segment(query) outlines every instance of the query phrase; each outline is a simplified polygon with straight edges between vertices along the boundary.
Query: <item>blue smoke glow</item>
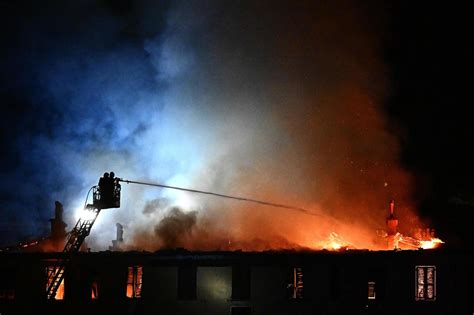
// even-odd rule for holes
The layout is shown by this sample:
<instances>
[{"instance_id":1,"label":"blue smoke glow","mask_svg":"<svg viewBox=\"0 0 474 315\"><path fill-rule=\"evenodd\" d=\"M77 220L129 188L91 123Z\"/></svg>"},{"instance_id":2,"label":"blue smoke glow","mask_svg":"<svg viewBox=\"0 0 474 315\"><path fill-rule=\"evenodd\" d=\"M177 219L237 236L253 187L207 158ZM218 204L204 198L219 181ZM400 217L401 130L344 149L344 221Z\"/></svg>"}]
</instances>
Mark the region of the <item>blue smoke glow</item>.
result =
<instances>
[{"instance_id":1,"label":"blue smoke glow","mask_svg":"<svg viewBox=\"0 0 474 315\"><path fill-rule=\"evenodd\" d=\"M328 211L329 216L349 220L357 218L367 231L384 222L384 204L393 197L408 205L409 178L397 165L397 141L386 129L379 105L385 91L384 68L377 59L378 50L376 29L364 9L344 2L343 7L317 4L308 9L283 2L269 9L253 2L174 1L170 3L144 0L133 2L128 9L89 0L74 2L66 7L60 3L49 6L32 4L31 12L12 22L20 29L12 39L11 49L5 59L2 92L15 96L7 98L11 108L1 121L11 135L5 145L8 153L0 186L2 201L0 232L4 242L47 233L55 199L65 205L67 224L73 226L88 190L105 171L113 171L120 177L265 199ZM114 237L116 221L125 225L125 238L132 242L135 234L153 235L154 228L173 206L198 216L187 222L212 224L216 237L249 239L254 238L283 239L282 243L311 243L317 232L315 226L332 228L333 221L313 221L279 212L242 206L176 191L153 189L123 184L122 208L106 211L100 215L88 240L90 247L104 249ZM201 226L202 237L214 238ZM302 223L315 224L296 230ZM11 80L7 73L16 73Z\"/></svg>"}]
</instances>

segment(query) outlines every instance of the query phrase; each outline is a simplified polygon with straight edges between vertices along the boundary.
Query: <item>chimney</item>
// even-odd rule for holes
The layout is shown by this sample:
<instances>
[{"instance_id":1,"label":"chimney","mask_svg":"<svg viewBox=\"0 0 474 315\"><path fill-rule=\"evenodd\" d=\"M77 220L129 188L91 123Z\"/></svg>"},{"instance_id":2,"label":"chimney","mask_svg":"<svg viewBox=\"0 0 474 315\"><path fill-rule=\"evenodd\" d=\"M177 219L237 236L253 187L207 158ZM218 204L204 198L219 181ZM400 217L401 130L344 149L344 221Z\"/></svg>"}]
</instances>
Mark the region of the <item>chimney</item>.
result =
<instances>
[{"instance_id":1,"label":"chimney","mask_svg":"<svg viewBox=\"0 0 474 315\"><path fill-rule=\"evenodd\" d=\"M395 204L394 200L391 200L389 204L389 211L390 213L386 221L387 229L387 233L388 249L394 249L398 248L398 243L396 239L396 236L398 232L398 220L394 215L394 210Z\"/></svg>"},{"instance_id":2,"label":"chimney","mask_svg":"<svg viewBox=\"0 0 474 315\"><path fill-rule=\"evenodd\" d=\"M120 251L122 250L123 238L123 227L120 223L116 223L116 240L112 240L112 246L109 246L109 250L114 251Z\"/></svg>"},{"instance_id":3,"label":"chimney","mask_svg":"<svg viewBox=\"0 0 474 315\"><path fill-rule=\"evenodd\" d=\"M397 234L398 230L398 220L394 215L394 210L395 204L394 200L391 200L389 205L389 209L390 213L388 217L386 222L387 226L387 234L389 235L393 235Z\"/></svg>"},{"instance_id":4,"label":"chimney","mask_svg":"<svg viewBox=\"0 0 474 315\"><path fill-rule=\"evenodd\" d=\"M66 235L66 231L65 229L67 225L63 220L63 206L59 201L55 201L55 217L52 219L50 219L51 227L51 239L56 242L62 241L65 239Z\"/></svg>"}]
</instances>

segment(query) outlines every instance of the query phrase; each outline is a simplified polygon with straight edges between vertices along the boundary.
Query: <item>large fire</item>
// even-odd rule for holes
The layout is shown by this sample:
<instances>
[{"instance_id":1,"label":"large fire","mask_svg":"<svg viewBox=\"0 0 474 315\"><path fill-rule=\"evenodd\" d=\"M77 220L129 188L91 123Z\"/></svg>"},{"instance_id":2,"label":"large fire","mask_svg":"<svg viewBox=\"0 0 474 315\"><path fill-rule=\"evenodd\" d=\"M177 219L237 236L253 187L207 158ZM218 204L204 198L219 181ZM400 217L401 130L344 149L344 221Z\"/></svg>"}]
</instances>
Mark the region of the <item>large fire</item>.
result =
<instances>
[{"instance_id":1,"label":"large fire","mask_svg":"<svg viewBox=\"0 0 474 315\"><path fill-rule=\"evenodd\" d=\"M294 227L290 238L279 237L272 231L268 231L265 225L259 225L258 221L245 221L245 225L227 226L217 235L214 231L215 227L203 222L196 224L197 216L195 212L184 213L176 208L172 217L165 217L155 229L155 234L145 239L137 239L136 234L126 242L122 239L122 230L120 234L120 250L147 250L152 251L167 248L185 248L189 250L221 250L232 251L236 250L251 251L280 250L318 250L339 251L363 249L368 250L411 250L440 248L444 242L439 238L435 236L435 230L428 228L412 228L410 233L401 233L398 229L399 220L394 215L394 202L391 201L385 229L370 230L354 222L338 221L321 217L309 217L304 213L289 215L284 223L276 220L271 222L281 233L286 233L285 227ZM61 251L65 244L45 238L24 242L15 247L2 248L0 251L22 250L33 251ZM259 231L260 238L253 237L248 231ZM243 213L235 212L236 216L245 215L245 209ZM261 213L262 220L267 220L265 213ZM201 229L200 225L206 225L207 229Z\"/></svg>"},{"instance_id":2,"label":"large fire","mask_svg":"<svg viewBox=\"0 0 474 315\"><path fill-rule=\"evenodd\" d=\"M401 249L432 249L440 247L444 242L440 239L435 237L431 237L427 239L418 239L414 237L406 236L399 234L398 236L397 234L398 242L398 243Z\"/></svg>"},{"instance_id":3,"label":"large fire","mask_svg":"<svg viewBox=\"0 0 474 315\"><path fill-rule=\"evenodd\" d=\"M380 238L381 244L385 244L387 245L380 248L372 248L372 250L389 250L393 249L404 250L429 249L433 249L438 248L444 244L442 240L436 237L431 237L427 239L418 239L414 237L401 234L397 232L395 245L390 246L388 235L383 236ZM315 242L315 246L311 249L321 250L319 249L334 251L339 251L353 249L357 249L335 232L331 232L328 237L328 238L322 241ZM358 248L361 249L367 249L365 248Z\"/></svg>"},{"instance_id":4,"label":"large fire","mask_svg":"<svg viewBox=\"0 0 474 315\"><path fill-rule=\"evenodd\" d=\"M103 212L85 241L92 250L106 250L112 240L116 222L126 225L123 250L141 250L154 251L166 248L185 248L191 250L244 250L251 251L293 249L329 250L362 249L373 250L435 248L443 243L433 235L417 236L409 231L422 225L412 204L416 182L399 161L401 149L397 135L398 128L385 113L385 102L392 99L391 70L386 62L383 14L355 2L309 1L302 5L268 1L266 5L255 5L250 1L239 10L216 1L215 14L209 14L207 6L176 5L163 19L162 28L140 45L112 45L111 59L101 50L84 67L82 55L60 49L57 53L67 56L65 65L54 53L53 68L38 65L45 100L54 95L52 114L59 110L74 118L74 124L62 119L60 124L38 124L59 129L47 130L53 137L34 137L32 150L41 159L52 153L53 168L46 183L26 192L43 189L68 199L72 208L82 203L83 195L74 201L71 188L73 184L89 185L90 180L109 167L121 172L121 176L132 176L171 185L277 202L304 207L310 214L279 208L192 195L181 191L126 186L120 209ZM384 203L392 197L403 206L386 223ZM21 249L63 250L41 242L21 243ZM91 102L97 110L80 110L82 105ZM88 220L93 213L80 210L81 219ZM33 168L43 179L44 167ZM91 89L102 91L91 100ZM66 79L65 84L57 85L58 79Z\"/></svg>"},{"instance_id":5,"label":"large fire","mask_svg":"<svg viewBox=\"0 0 474 315\"><path fill-rule=\"evenodd\" d=\"M326 215L312 215L302 212L287 210L286 215L273 215L275 210L271 207L261 208L238 208L232 211L208 212L208 217L203 217L196 211L187 211L177 208L171 210L168 216L162 217L153 230L133 234L131 238L125 241L123 245L123 250L145 250L152 251L163 249L184 248L189 250L208 251L220 250L231 251L237 250L248 251L283 250L328 250L332 251L355 250L411 250L436 248L442 245L443 241L436 237L434 229L424 228L418 228L417 221L407 223L406 217L401 215L399 232L399 221L394 212L394 201L390 205L390 211L384 229L381 225L383 217L378 219L378 230L375 223L371 227L367 225L367 218L360 220L337 219Z\"/></svg>"},{"instance_id":6,"label":"large fire","mask_svg":"<svg viewBox=\"0 0 474 315\"><path fill-rule=\"evenodd\" d=\"M388 250L395 249L404 250L427 249L432 249L440 247L444 242L435 236L434 230L427 228L417 228L412 231L411 236L398 232L398 220L394 215L395 202L392 200L389 205L390 214L386 222L387 225L386 230L382 230L377 233L379 239L378 242L381 248L371 248L374 250ZM323 249L332 250L342 250L354 248L351 244L338 234L334 232L331 232L326 240L318 243L318 246ZM355 233L351 233L349 237L356 237Z\"/></svg>"}]
</instances>

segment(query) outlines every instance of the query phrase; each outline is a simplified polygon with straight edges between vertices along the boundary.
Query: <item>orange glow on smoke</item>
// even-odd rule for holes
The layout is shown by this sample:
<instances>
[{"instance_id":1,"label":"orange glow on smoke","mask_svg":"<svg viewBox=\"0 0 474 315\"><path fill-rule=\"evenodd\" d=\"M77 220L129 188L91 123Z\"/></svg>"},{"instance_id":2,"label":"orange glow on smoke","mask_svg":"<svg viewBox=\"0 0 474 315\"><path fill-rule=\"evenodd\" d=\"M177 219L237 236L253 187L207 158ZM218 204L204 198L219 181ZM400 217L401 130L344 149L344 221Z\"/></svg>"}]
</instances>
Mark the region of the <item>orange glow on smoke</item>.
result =
<instances>
[{"instance_id":1,"label":"orange glow on smoke","mask_svg":"<svg viewBox=\"0 0 474 315\"><path fill-rule=\"evenodd\" d=\"M390 237L398 231L408 236L411 229L422 225L416 214L416 205L412 199L416 183L399 162L400 145L393 127L384 112L384 104L391 86L381 47L381 27L366 27L383 20L376 14L370 14L377 19L369 22L358 6L347 0L345 9L328 1L312 10L285 10L276 16L280 22L272 26L272 35L259 38L270 58L262 64L253 58L218 58L209 73L212 78L226 77L229 69L234 69L232 77L238 79L203 82L199 86L210 93L201 97L203 90L184 90L216 106L194 112L190 107L182 121L190 128L181 132L194 131L189 136L194 146L204 148L190 172L175 174L173 178L186 177L187 187L303 207L311 214L279 208L274 208L198 195L179 193L177 201L183 209L173 212L172 206L160 199L153 200L141 211L133 212L123 249L154 251L167 248L184 248L190 250L234 250L253 251L276 250L334 250L353 249L388 250L387 238L377 234L376 230L386 230L387 201L395 197L399 205ZM240 41L228 41L225 46L215 45L218 52L225 56L251 52L254 45L232 46ZM424 238L402 238L408 250L440 244L420 243ZM139 283L134 285L134 277L130 275L126 291L129 298L140 291ZM304 34L288 26L295 22L306 26ZM129 195L131 189L123 193L131 200L140 200L146 194ZM247 78L255 78L259 85L246 84ZM258 13L268 14L262 5L251 9L264 10ZM255 56L267 56L258 47ZM229 104L230 112L221 104ZM260 25L260 18L252 22Z\"/></svg>"},{"instance_id":2,"label":"orange glow on smoke","mask_svg":"<svg viewBox=\"0 0 474 315\"><path fill-rule=\"evenodd\" d=\"M124 204L134 205L134 211L122 210L103 213L112 222L128 223L123 249L153 252L162 249L263 251L268 250L337 250L356 249L381 250L431 248L439 247L443 242L432 235L411 235L410 231L423 225L417 215L415 196L417 182L402 166L399 159L401 149L396 129L384 111L392 87L383 49L384 18L372 11L368 14L354 1L315 1L315 7L293 6L270 10L264 5L250 6L252 14L229 25L230 29L217 27L204 31L214 40L209 46L215 62L200 64L207 52L197 58L193 75L173 78L177 84L167 99L173 106L165 106L166 126L174 126L174 119L178 118L179 133L169 139L156 136L159 129L147 128L136 148L166 145L147 152L146 160L132 158L129 162L154 163L164 158L174 165L165 177L158 169L147 175L148 179L169 178L168 184L296 206L307 209L309 213L174 191L150 201L153 191L131 186L124 191ZM141 295L141 269L129 267L126 296L130 298ZM238 33L250 26L263 31L253 33L248 46L246 41L220 40L225 38L222 30ZM109 235L114 226L103 224L104 231L98 231L101 226L94 226L89 244L110 244L110 239L99 239L99 235ZM387 219L387 202L393 198L397 200L396 218ZM62 251L64 243L44 245L44 251ZM217 25L234 14L223 9L221 13ZM176 28L179 32L170 37L179 41L187 28ZM131 165L122 171L131 175L141 168ZM274 19L280 21L269 27L263 23ZM174 151L176 144L191 147ZM90 215L90 211L79 210L83 215ZM147 144L150 134L156 139ZM190 10L178 13L185 17ZM144 174L137 173L135 179L140 179ZM175 129L164 129L168 133L172 134ZM250 78L259 84L248 84Z\"/></svg>"},{"instance_id":3,"label":"orange glow on smoke","mask_svg":"<svg viewBox=\"0 0 474 315\"><path fill-rule=\"evenodd\" d=\"M316 215L311 216L300 212L256 206L225 204L229 208L206 210L205 214L198 213L195 224L185 229L176 222L187 222L180 216L173 217L166 233L160 235L157 231L164 232L156 228L148 232L135 233L129 243L125 245L125 250L146 250L153 251L165 248L185 248L189 250L261 251L272 250L327 250L334 251L364 249L369 250L388 250L399 249L416 250L420 248L435 248L441 245L442 241L427 236L418 238L409 232L419 225L417 219L411 220L409 216L405 216L400 221L400 228L403 232L394 236L396 246L390 248L388 244L389 239L385 220L387 213L383 206L385 202L381 202L380 210L370 217L368 215L355 219L353 213L369 214L369 210L361 210L355 205L346 208L346 218L335 211L333 216L327 214L317 206L302 205ZM263 200L281 200L269 193L260 195ZM128 295L132 294L133 287L130 283L127 289ZM400 213L409 213L401 208ZM294 204L299 204L295 198ZM183 212L184 217L189 213Z\"/></svg>"}]
</instances>

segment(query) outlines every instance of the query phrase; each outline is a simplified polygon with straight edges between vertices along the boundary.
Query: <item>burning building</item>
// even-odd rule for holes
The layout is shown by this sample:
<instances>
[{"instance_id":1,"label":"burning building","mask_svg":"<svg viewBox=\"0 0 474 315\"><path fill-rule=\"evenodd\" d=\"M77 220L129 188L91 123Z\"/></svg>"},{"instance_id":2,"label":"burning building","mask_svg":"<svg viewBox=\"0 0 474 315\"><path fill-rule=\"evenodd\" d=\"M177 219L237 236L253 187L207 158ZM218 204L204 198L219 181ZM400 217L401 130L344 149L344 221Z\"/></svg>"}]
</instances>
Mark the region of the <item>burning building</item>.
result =
<instances>
[{"instance_id":1,"label":"burning building","mask_svg":"<svg viewBox=\"0 0 474 315\"><path fill-rule=\"evenodd\" d=\"M394 47L409 47L399 55L413 55L412 42L392 42L392 4L321 1L220 1L208 2L170 1L169 5L154 1L76 1L71 3L27 1L18 6L5 4L4 29L8 29L4 75L7 111L3 116L8 145L3 148L2 218L17 235L3 234L12 238L34 234L34 221L24 230L11 228L14 222L26 222L45 217L45 204L59 197L74 210L82 204L82 196L75 196L76 187L87 190L89 184L104 167L120 169L124 176L141 176L146 181L166 183L159 188L184 187L202 189L206 196L189 197L190 189L161 190L152 194L137 186L128 189L128 197L120 202L120 189L106 190L113 177L109 172L92 191L94 201L79 211L80 219L73 226L57 202L50 237L40 238L1 250L0 313L26 313L26 304L41 313L193 313L250 314L307 313L472 313L472 252L427 249L441 245L432 229L420 223L414 198L418 186L402 159L396 117L385 111L395 103L405 103L391 96L404 78L394 75L387 51ZM408 79L416 83L409 93L414 103L407 102L410 114L419 99L411 96L423 80L409 73ZM112 210L94 225L101 209L120 207L124 210ZM391 202L388 217L384 203L394 197L400 207ZM419 130L429 120L413 119ZM418 69L419 59L404 65ZM86 237L93 252L83 251ZM116 222L125 223L125 239L121 225L111 229ZM449 47L437 41L435 48Z\"/></svg>"},{"instance_id":2,"label":"burning building","mask_svg":"<svg viewBox=\"0 0 474 315\"><path fill-rule=\"evenodd\" d=\"M345 314L350 313L373 314L460 314L472 312L473 293L472 252L446 249L422 250L422 238L435 237L430 232L426 235L404 236L397 231L398 221L395 217L394 201L390 201L385 240L390 250L373 251L348 248L336 233L330 235L330 250L304 249L260 251L190 251L183 249L161 250L154 252L123 251L123 225L117 224L116 239L108 252L66 251L67 247L80 249L69 244L81 236L78 231L64 232L65 224L61 221L62 211L61 203L56 202L55 216L51 237L58 241L67 241L65 252L34 252L31 247L26 251L18 248L0 252L2 286L0 290L0 313L5 314L23 314L33 307L38 311L49 314L74 313L100 314L112 312L116 314L148 314L156 312L167 314L315 314ZM421 249L402 251L395 241ZM81 219L75 228L88 222ZM40 241L36 249L43 248Z\"/></svg>"}]
</instances>

